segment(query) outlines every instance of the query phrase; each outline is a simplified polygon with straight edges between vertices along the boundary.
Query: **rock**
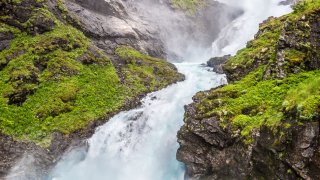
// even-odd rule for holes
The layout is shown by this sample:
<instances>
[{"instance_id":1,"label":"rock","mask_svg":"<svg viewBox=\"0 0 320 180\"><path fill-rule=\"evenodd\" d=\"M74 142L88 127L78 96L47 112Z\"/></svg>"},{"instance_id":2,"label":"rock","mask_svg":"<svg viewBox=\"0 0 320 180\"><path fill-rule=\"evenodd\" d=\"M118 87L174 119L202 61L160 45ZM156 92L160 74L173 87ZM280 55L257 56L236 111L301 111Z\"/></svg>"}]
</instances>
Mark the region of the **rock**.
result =
<instances>
[{"instance_id":1,"label":"rock","mask_svg":"<svg viewBox=\"0 0 320 180\"><path fill-rule=\"evenodd\" d=\"M79 21L80 21L80 28L83 32L94 40L98 47L105 51L106 53L111 54L118 45L127 45L155 57L164 57L167 55L164 51L164 45L157 31L153 28L149 26L152 26L142 19L138 19L127 12L129 11L121 1L112 0L107 2L103 0L95 0L93 1L66 1L66 6L73 16L69 17Z\"/></svg>"},{"instance_id":2,"label":"rock","mask_svg":"<svg viewBox=\"0 0 320 180\"><path fill-rule=\"evenodd\" d=\"M0 35L0 51L1 51L9 47L11 41L14 37L14 35L10 32L1 32Z\"/></svg>"},{"instance_id":3,"label":"rock","mask_svg":"<svg viewBox=\"0 0 320 180\"><path fill-rule=\"evenodd\" d=\"M1 4L0 5L0 9L4 10L0 12L0 16L6 16L7 18L3 20L6 23L12 26L19 28L19 29L27 32L32 35L39 34L52 30L55 25L55 22L49 17L48 17L42 12L39 10L45 6L45 4L43 1L31 0L21 0L23 1L12 2L8 2L6 1Z\"/></svg>"},{"instance_id":4,"label":"rock","mask_svg":"<svg viewBox=\"0 0 320 180\"><path fill-rule=\"evenodd\" d=\"M203 179L207 180L224 179L289 179L304 179L313 180L320 179L320 126L318 109L310 110L315 114L308 121L298 116L299 106L290 112L282 109L282 104L274 110L282 114L278 122L273 125L262 122L256 126L251 126L251 121L256 121L255 116L261 112L249 113L251 107L235 110L232 99L243 100L239 103L247 103L258 97L246 97L242 95L252 90L240 88L236 90L237 84L246 83L247 79L242 79L252 72L256 72L259 67L267 68L253 76L258 79L256 83L250 74L250 81L256 87L261 83L273 81L281 82L288 86L286 80L296 75L310 71L317 73L320 68L319 63L320 38L319 8L291 19L290 15L280 18L279 28L280 36L271 41L272 46L257 46L255 40L251 41L246 46L252 50L258 50L251 54L239 54L227 61L223 67L231 83L238 81L227 88L222 87L199 93L193 98L193 103L185 107L186 112L183 125L177 135L180 146L177 153L177 159L186 165L186 175L191 179ZM273 32L274 26L267 23L274 22L275 18L270 18L261 25L260 30L256 35L255 39L260 37L267 32ZM243 124L237 125L237 116L254 117ZM248 136L242 134L245 127L249 132ZM296 78L297 83L304 82L304 78L300 79ZM263 97L257 101L266 102ZM319 93L315 93L308 96L319 95ZM264 94L265 89L258 94ZM293 86L290 90L295 90ZM284 96L288 92L284 91ZM265 117L262 121L267 121Z\"/></svg>"},{"instance_id":5,"label":"rock","mask_svg":"<svg viewBox=\"0 0 320 180\"><path fill-rule=\"evenodd\" d=\"M297 2L299 0L284 0L280 2L279 1L279 5L284 5L284 6L292 4Z\"/></svg>"},{"instance_id":6,"label":"rock","mask_svg":"<svg viewBox=\"0 0 320 180\"><path fill-rule=\"evenodd\" d=\"M207 63L208 66L213 68L213 71L221 74L225 73L223 71L222 66L225 62L231 58L231 55L224 55L226 56L218 57L214 57L210 59Z\"/></svg>"},{"instance_id":7,"label":"rock","mask_svg":"<svg viewBox=\"0 0 320 180\"><path fill-rule=\"evenodd\" d=\"M83 1L66 0L65 3L70 12L63 12L59 9L57 0L40 1L38 0L29 0L13 1L5 0L0 2L0 16L6 16L0 22L19 29L23 33L27 33L32 36L47 32L55 28L56 22L72 25L84 32L87 37L91 38L93 43L89 45L87 51L79 57L76 54L74 59L85 65L98 64L104 66L107 62L109 67L112 64L101 50L105 51L112 60L116 61L114 51L117 46L122 45L128 45L148 54L159 57L165 57L163 44L159 38L157 32L149 27L144 21L131 17L127 12L121 1L114 0L108 1L101 0ZM37 145L29 141L15 140L10 137L0 133L0 178L15 179L29 178L33 180L44 179L50 169L70 148L82 146L86 147L85 140L93 135L96 128L102 125L111 117L120 111L131 109L140 105L140 100L144 97L147 91L130 98L120 109L108 114L80 129L67 135L57 132L52 135L52 139L50 143L46 144L48 147ZM37 58L29 60L35 64L33 68L27 69L27 73L17 74L16 79L11 79L14 85L12 92L2 95L8 98L8 104L20 105L26 100L28 95L31 95L38 84L38 77L47 67L46 61L51 57L43 55ZM47 46L42 48L39 44L44 55L57 49L68 52L72 49L79 49L83 47L80 43L70 43L69 40L74 40L71 34L64 38L57 38ZM7 66L10 61L28 52L22 47L0 59L0 71ZM0 51L9 47L11 41L14 37L14 34L10 32L0 32ZM64 73L69 73L79 72L70 70L63 66L59 66ZM119 63L114 63L116 70L119 71L119 78L124 75L120 73ZM56 16L55 22L46 13L48 10L52 12L51 16ZM174 79L170 82L181 80L183 76L179 75L180 79ZM74 18L69 22L68 17ZM74 22L79 22L79 24L71 24ZM26 86L20 85L27 82ZM174 66L168 63L166 66ZM81 39L80 42L87 41Z\"/></svg>"},{"instance_id":8,"label":"rock","mask_svg":"<svg viewBox=\"0 0 320 180\"><path fill-rule=\"evenodd\" d=\"M214 117L197 120L197 113L193 104L186 106L185 123L178 133L178 141L180 145L177 154L177 159L186 164L186 175L191 178L200 179L262 179L260 178L274 179L278 178L283 179L295 179L299 178L310 179L320 179L319 133L319 122L312 122L301 125L293 123L291 127L285 131L281 138L278 133L283 132L283 128L279 126L277 130L272 130L265 126L255 133L255 141L249 144L245 144L239 136L234 136L230 128L220 126L220 122Z\"/></svg>"},{"instance_id":9,"label":"rock","mask_svg":"<svg viewBox=\"0 0 320 180\"><path fill-rule=\"evenodd\" d=\"M33 35L40 34L53 30L54 26L55 26L55 22L51 19L45 16L41 15L37 15L37 17L33 19L32 25L30 27L29 26L27 31L31 34Z\"/></svg>"},{"instance_id":10,"label":"rock","mask_svg":"<svg viewBox=\"0 0 320 180\"><path fill-rule=\"evenodd\" d=\"M194 105L192 104L186 107L185 125L178 131L178 141L180 145L177 154L177 159L180 161L185 163L187 170L186 175L191 178L200 179L204 178L211 179L244 179L248 172L249 161L250 152L245 145L232 136L231 129L227 128L223 128L219 125L220 123L215 117L207 118L209 119L196 120L196 111Z\"/></svg>"},{"instance_id":11,"label":"rock","mask_svg":"<svg viewBox=\"0 0 320 180\"><path fill-rule=\"evenodd\" d=\"M319 14L320 10L316 10L307 15L309 16L303 15L295 20L291 20L281 19L281 29L277 30L280 35L278 39L275 39L269 42L269 47L265 47L254 53L247 53L245 57L251 59L251 61L244 60L238 64L239 60L234 62L232 58L224 64L222 66L223 71L227 76L228 81L232 82L240 80L261 65L266 65L266 69L264 75L264 79L275 78L281 79L286 78L288 74L292 73L296 74L306 70L314 70L320 67L319 55L318 51L320 47L319 39L320 35L319 28L320 27L319 20ZM255 38L256 39L269 32L276 33L273 28L270 22L274 22L274 17L267 18L267 20L260 24L260 30L256 33ZM254 44L255 40L247 42L247 48L258 48ZM293 57L294 61L288 60ZM277 55L275 57L271 54Z\"/></svg>"},{"instance_id":12,"label":"rock","mask_svg":"<svg viewBox=\"0 0 320 180\"><path fill-rule=\"evenodd\" d=\"M9 168L12 176L7 177L8 180L20 179L20 177L24 177L24 178L28 177L31 179L39 180L44 178L45 173L44 169L50 164L55 161L49 152L41 148L33 143L28 142L16 141L11 138L11 137L4 135L0 133L0 178L6 176L9 172Z\"/></svg>"}]
</instances>

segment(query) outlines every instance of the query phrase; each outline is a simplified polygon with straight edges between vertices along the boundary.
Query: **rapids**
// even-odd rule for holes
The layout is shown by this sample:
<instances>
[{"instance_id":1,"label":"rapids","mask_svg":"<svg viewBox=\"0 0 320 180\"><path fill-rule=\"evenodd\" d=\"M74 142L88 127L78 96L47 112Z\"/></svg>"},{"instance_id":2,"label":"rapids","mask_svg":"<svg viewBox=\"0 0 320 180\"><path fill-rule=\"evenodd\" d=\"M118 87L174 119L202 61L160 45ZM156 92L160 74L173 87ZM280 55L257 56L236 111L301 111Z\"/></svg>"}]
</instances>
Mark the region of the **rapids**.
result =
<instances>
[{"instance_id":1,"label":"rapids","mask_svg":"<svg viewBox=\"0 0 320 180\"><path fill-rule=\"evenodd\" d=\"M189 57L184 57L184 62L175 64L180 72L186 75L186 80L170 86L157 92L151 93L144 98L142 106L132 110L119 113L111 119L104 125L98 128L95 133L88 141L89 149L76 149L66 154L62 160L56 166L48 179L57 180L165 180L184 180L184 166L176 160L175 156L178 145L176 141L176 134L183 123L184 111L184 105L192 102L192 97L196 92L209 89L227 83L224 75L216 74L200 64L205 62L210 57L228 54L235 54L240 48L244 47L246 42L252 38L257 31L259 23L271 16L279 16L287 13L291 11L290 6L278 6L279 0L218 0L221 2L243 9L244 13L239 17L231 22L221 32L217 39L212 45L212 54L208 54L205 58ZM186 52L186 54L197 54L197 52ZM198 53L199 57L205 57Z\"/></svg>"}]
</instances>

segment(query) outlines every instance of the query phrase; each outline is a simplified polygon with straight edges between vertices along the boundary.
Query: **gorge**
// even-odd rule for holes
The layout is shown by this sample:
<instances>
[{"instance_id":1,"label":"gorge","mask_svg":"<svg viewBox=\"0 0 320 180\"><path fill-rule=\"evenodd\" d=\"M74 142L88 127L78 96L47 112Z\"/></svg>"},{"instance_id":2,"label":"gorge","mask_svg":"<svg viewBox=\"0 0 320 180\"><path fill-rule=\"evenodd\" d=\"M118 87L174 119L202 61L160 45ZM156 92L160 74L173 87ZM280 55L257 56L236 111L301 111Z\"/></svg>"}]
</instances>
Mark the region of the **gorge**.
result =
<instances>
[{"instance_id":1,"label":"gorge","mask_svg":"<svg viewBox=\"0 0 320 180\"><path fill-rule=\"evenodd\" d=\"M121 180L134 179L138 180L233 179L320 179L319 132L319 51L320 46L319 20L320 1L306 0L292 6L295 1L263 0L220 0L216 1L152 0L129 0L125 1L109 0L78 1L58 0L38 1L34 0L10 1L4 0L0 5L0 59L1 95L0 124L1 131L0 158L0 179L43 180L88 180ZM218 63L219 74L205 64L209 59L216 60L223 56L228 57L222 64ZM27 11L21 14L21 8Z\"/></svg>"}]
</instances>

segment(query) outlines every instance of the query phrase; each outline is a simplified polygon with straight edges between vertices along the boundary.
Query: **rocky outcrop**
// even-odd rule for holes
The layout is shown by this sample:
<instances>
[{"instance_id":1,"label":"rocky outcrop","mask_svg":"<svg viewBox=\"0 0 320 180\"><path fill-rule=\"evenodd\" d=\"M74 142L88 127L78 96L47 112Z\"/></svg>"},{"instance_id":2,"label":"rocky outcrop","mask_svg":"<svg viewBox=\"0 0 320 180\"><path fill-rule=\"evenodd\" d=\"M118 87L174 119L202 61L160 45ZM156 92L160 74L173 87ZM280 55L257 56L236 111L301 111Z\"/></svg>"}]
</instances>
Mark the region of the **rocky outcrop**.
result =
<instances>
[{"instance_id":1,"label":"rocky outcrop","mask_svg":"<svg viewBox=\"0 0 320 180\"><path fill-rule=\"evenodd\" d=\"M315 10L307 16L302 15L290 18L284 17L277 19L271 17L260 25L260 31L255 35L255 39L247 43L247 49L255 49L249 52L242 51L237 56L232 58L224 64L222 68L227 75L229 82L240 80L252 71L262 65L267 65L268 67L265 73L265 78L272 77L281 78L285 78L288 74L301 72L305 70L314 70L319 68L319 54L316 52L319 46L318 42L319 10ZM260 46L259 43L267 43L263 46ZM275 25L267 25L271 22L275 23ZM269 38L269 40L263 40L263 38ZM284 22L283 26L279 25ZM249 61L245 61L245 59L249 59Z\"/></svg>"},{"instance_id":2,"label":"rocky outcrop","mask_svg":"<svg viewBox=\"0 0 320 180\"><path fill-rule=\"evenodd\" d=\"M320 179L320 159L319 155L320 145L320 118L319 109L320 105L318 88L319 70L319 17L319 5L301 3L294 7L295 11L291 14L280 18L270 18L260 25L260 30L252 41L248 42L247 47L226 62L223 67L231 84L204 92L200 92L193 98L194 102L185 108L185 123L178 133L178 141L180 145L177 154L177 159L186 164L186 176L191 179L312 179Z\"/></svg>"},{"instance_id":3,"label":"rocky outcrop","mask_svg":"<svg viewBox=\"0 0 320 180\"><path fill-rule=\"evenodd\" d=\"M282 126L275 129L265 126L260 127L260 129L253 130L254 142L248 144L244 143L243 139L235 134L232 126L222 127L219 118L213 117L198 120L195 105L197 104L192 104L186 107L186 113L185 124L178 133L178 141L180 145L177 155L178 160L186 164L186 176L190 178L211 180L216 179L300 179L320 179L320 173L319 154L320 146L319 121L311 122L300 125L295 122L289 122L292 126L284 130ZM197 103L197 98L193 100Z\"/></svg>"},{"instance_id":4,"label":"rocky outcrop","mask_svg":"<svg viewBox=\"0 0 320 180\"><path fill-rule=\"evenodd\" d=\"M33 143L28 142L16 141L11 137L0 133L0 155L1 159L0 164L1 162L0 169L0 178L4 177L8 174L8 170L11 169L11 175L5 178L9 180L19 179L23 175L24 179L28 179L41 180L45 172L44 170L54 161L54 157L47 151L45 149L41 148ZM15 167L14 170L10 168ZM19 161L22 161L21 165ZM30 162L28 163L24 162Z\"/></svg>"},{"instance_id":5,"label":"rocky outcrop","mask_svg":"<svg viewBox=\"0 0 320 180\"><path fill-rule=\"evenodd\" d=\"M11 33L5 32L1 33L0 34L0 51L1 51L7 48L8 47L9 47L11 41L14 37L15 36Z\"/></svg>"},{"instance_id":6,"label":"rocky outcrop","mask_svg":"<svg viewBox=\"0 0 320 180\"><path fill-rule=\"evenodd\" d=\"M222 67L223 64L231 58L231 55L224 55L226 56L218 57L214 57L210 59L207 63L207 66L212 67L214 72L216 72L222 74L224 73Z\"/></svg>"},{"instance_id":7,"label":"rocky outcrop","mask_svg":"<svg viewBox=\"0 0 320 180\"><path fill-rule=\"evenodd\" d=\"M159 38L159 34L155 28L147 22L140 18L140 19L131 14L122 1L114 1L95 0L93 1L66 1L66 7L69 14L68 18L71 18L73 22L77 22L76 26L77 26L87 35L93 39L98 47L104 50L108 54L112 55L116 47L120 45L129 45L140 51L155 57L166 57L162 40Z\"/></svg>"},{"instance_id":8,"label":"rocky outcrop","mask_svg":"<svg viewBox=\"0 0 320 180\"><path fill-rule=\"evenodd\" d=\"M0 2L0 133L0 179L44 179L51 167L60 159L62 155L73 147L86 146L85 140L91 136L97 127L103 124L112 116L121 111L138 106L142 97L147 93L163 88L184 78L173 65L163 59L157 58L165 56L162 42L156 37L156 33L141 21L130 16L121 2L100 0L90 1L76 1L49 0L45 1L31 0L25 0L17 1L5 0ZM152 54L157 57L148 56Z\"/></svg>"}]
</instances>

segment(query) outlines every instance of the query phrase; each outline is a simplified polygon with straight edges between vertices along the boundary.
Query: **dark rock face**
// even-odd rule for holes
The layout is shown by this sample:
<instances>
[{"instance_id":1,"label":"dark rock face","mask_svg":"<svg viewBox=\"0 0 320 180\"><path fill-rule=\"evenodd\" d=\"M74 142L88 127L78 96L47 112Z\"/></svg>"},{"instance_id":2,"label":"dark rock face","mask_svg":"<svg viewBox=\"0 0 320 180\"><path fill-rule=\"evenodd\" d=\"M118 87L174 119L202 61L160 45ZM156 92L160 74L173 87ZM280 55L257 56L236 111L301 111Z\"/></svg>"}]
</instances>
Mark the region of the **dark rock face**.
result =
<instances>
[{"instance_id":1,"label":"dark rock face","mask_svg":"<svg viewBox=\"0 0 320 180\"><path fill-rule=\"evenodd\" d=\"M275 42L273 47L263 48L259 53L252 55L252 63L233 65L235 66L226 65L229 61L222 66L223 70L227 75L227 77L230 82L237 81L241 79L253 70L262 65L268 65L267 69L265 72L265 80L271 77L283 79L287 77L291 72L296 74L306 70L308 71L312 70L319 69L319 55L315 49L319 49L319 10L316 10L307 16L302 16L295 20L291 20L279 19L283 21L284 25L280 32L280 37ZM259 38L264 32L268 31L268 29L261 28L254 38ZM274 17L271 17L260 25L260 27L264 27L270 21L274 20ZM269 62L272 53L276 53L275 59ZM248 49L252 46L250 40L247 44ZM296 59L293 61L289 59Z\"/></svg>"},{"instance_id":2,"label":"dark rock face","mask_svg":"<svg viewBox=\"0 0 320 180\"><path fill-rule=\"evenodd\" d=\"M213 71L221 74L225 73L223 71L223 70L222 66L225 62L231 58L231 55L226 55L222 57L214 57L210 59L207 63L208 66L213 68Z\"/></svg>"},{"instance_id":3,"label":"dark rock face","mask_svg":"<svg viewBox=\"0 0 320 180\"><path fill-rule=\"evenodd\" d=\"M5 178L9 180L13 179L11 180L18 179L22 174L29 179L40 180L45 173L43 170L54 161L53 157L45 150L39 147L32 143L26 142L20 142L16 141L9 137L0 133L0 158L1 156L0 165L1 163L0 170L0 179L6 175L7 175L9 169L11 169L11 176ZM29 164L23 164L19 165L19 160L26 162L29 162ZM13 169L10 168L15 166L15 168Z\"/></svg>"},{"instance_id":4,"label":"dark rock face","mask_svg":"<svg viewBox=\"0 0 320 180\"><path fill-rule=\"evenodd\" d=\"M2 32L4 33L0 33L0 51L1 51L7 48L8 47L9 47L11 41L14 37L15 36L11 33L7 32Z\"/></svg>"},{"instance_id":5,"label":"dark rock face","mask_svg":"<svg viewBox=\"0 0 320 180\"><path fill-rule=\"evenodd\" d=\"M4 0L0 5L0 16L6 16L10 17L3 20L3 21L8 24L15 27L27 32L32 35L41 34L48 31L52 30L55 25L54 21L49 17L45 16L45 12L41 13L38 12L35 7L40 8L44 6L43 2L42 2L35 0L25 0L19 3L13 2L6 0Z\"/></svg>"},{"instance_id":6,"label":"dark rock face","mask_svg":"<svg viewBox=\"0 0 320 180\"><path fill-rule=\"evenodd\" d=\"M288 112L280 108L279 109L283 115L278 125L271 126L263 125L250 129L251 141L245 141L240 128L234 126L232 117L220 115L225 110L214 112L220 107L220 103L228 104L221 99L225 96L230 99L237 99L231 94L223 94L231 91L221 91L222 87L199 93L193 98L194 102L186 107L185 123L178 133L178 141L180 145L177 154L177 159L186 164L186 176L191 179L202 179L206 180L223 179L271 179L286 179L290 180L299 179L315 180L320 178L320 117L316 116L308 121L301 121L296 112ZM240 81L249 73L261 66L267 67L261 72L263 81L270 79L285 79L291 75L319 69L319 10L315 10L288 20L279 19L284 28L280 28L280 38L275 40L276 46L265 48L261 48L259 54L254 54L252 59L253 63L247 66L247 62L231 65L226 69L226 73L230 81ZM257 40L265 31L270 32L270 27L264 25L267 29L261 29L256 36ZM276 58L271 62L268 55L271 48ZM264 23L275 20L273 17ZM247 46L252 47L252 40ZM241 114L248 114L244 110Z\"/></svg>"},{"instance_id":7,"label":"dark rock face","mask_svg":"<svg viewBox=\"0 0 320 180\"><path fill-rule=\"evenodd\" d=\"M320 175L319 167L319 122L311 122L303 125L299 125L295 124L290 128L286 130L285 134L282 138L278 138L280 134L275 134L269 129L265 127L261 128L259 137L257 137L257 142L252 150L252 172L251 176L255 177L262 178L270 174L270 179L274 179L271 177L278 177L281 179L319 179Z\"/></svg>"},{"instance_id":8,"label":"dark rock face","mask_svg":"<svg viewBox=\"0 0 320 180\"><path fill-rule=\"evenodd\" d=\"M177 159L186 164L187 171L186 174L189 178L202 179L300 179L320 179L320 160L319 153L320 148L319 144L320 136L319 131L320 127L318 121L306 123L303 125L299 125L293 122L291 127L285 130L283 135L283 126L273 130L267 127L262 127L254 133L255 139L253 143L245 144L237 134L232 133L230 127L224 127L220 126L220 122L214 116L206 119L198 119L195 109L194 103L186 107L186 113L185 124L178 133L178 141L180 145L177 154Z\"/></svg>"},{"instance_id":9,"label":"dark rock face","mask_svg":"<svg viewBox=\"0 0 320 180\"><path fill-rule=\"evenodd\" d=\"M298 1L300 0L284 0L280 2L279 1L279 5L289 5L297 2Z\"/></svg>"},{"instance_id":10,"label":"dark rock face","mask_svg":"<svg viewBox=\"0 0 320 180\"><path fill-rule=\"evenodd\" d=\"M186 175L191 178L200 179L244 179L248 172L248 167L250 154L249 148L231 134L230 128L224 128L220 126L220 122L214 117L203 119L197 119L195 107L192 103L191 105L186 106L185 124L178 133L178 141L180 145L177 155L177 159L185 163L187 170Z\"/></svg>"}]
</instances>

